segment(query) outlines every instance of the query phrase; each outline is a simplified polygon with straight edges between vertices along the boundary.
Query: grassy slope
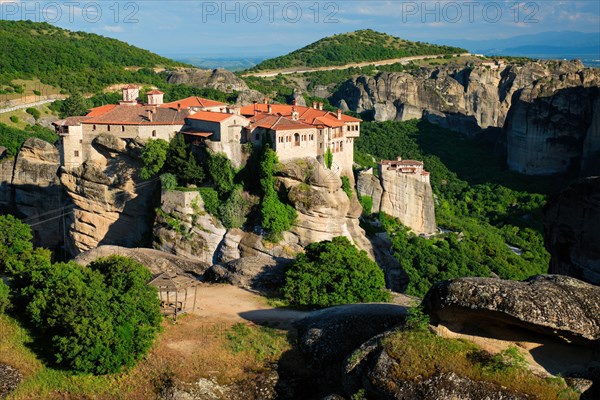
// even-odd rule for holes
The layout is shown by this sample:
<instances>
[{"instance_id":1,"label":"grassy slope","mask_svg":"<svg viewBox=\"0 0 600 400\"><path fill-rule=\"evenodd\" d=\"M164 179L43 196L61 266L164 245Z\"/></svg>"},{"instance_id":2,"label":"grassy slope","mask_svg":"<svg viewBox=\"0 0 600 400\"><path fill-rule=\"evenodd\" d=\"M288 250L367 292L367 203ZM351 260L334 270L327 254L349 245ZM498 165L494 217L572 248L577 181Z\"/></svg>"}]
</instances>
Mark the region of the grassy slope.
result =
<instances>
[{"instance_id":1,"label":"grassy slope","mask_svg":"<svg viewBox=\"0 0 600 400\"><path fill-rule=\"evenodd\" d=\"M408 56L463 53L467 50L454 47L434 45L420 42L412 42L368 29L327 37L322 39L287 55L263 61L249 71L268 70L306 66L312 67L344 65L349 63L399 58Z\"/></svg>"},{"instance_id":2,"label":"grassy slope","mask_svg":"<svg viewBox=\"0 0 600 400\"><path fill-rule=\"evenodd\" d=\"M121 82L125 79L143 75L149 71L141 71L125 70L125 67L143 67L147 68L176 66L181 64L120 41L98 35L81 32L73 32L55 27L46 23L36 23L29 21L0 21L0 86L8 86L13 79L38 77L43 83L61 87L69 91L83 91L94 90L112 83Z\"/></svg>"}]
</instances>

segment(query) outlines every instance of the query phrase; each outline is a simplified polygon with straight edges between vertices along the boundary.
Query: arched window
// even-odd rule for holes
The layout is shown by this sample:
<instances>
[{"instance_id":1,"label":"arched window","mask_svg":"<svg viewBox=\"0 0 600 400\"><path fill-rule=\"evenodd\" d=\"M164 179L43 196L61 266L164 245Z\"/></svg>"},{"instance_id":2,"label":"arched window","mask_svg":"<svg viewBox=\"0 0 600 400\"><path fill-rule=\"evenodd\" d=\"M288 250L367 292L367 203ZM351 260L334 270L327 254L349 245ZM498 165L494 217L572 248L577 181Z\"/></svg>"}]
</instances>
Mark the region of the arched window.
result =
<instances>
[{"instance_id":1,"label":"arched window","mask_svg":"<svg viewBox=\"0 0 600 400\"><path fill-rule=\"evenodd\" d=\"M339 147L340 151L343 151L343 141L342 141L339 143Z\"/></svg>"},{"instance_id":2,"label":"arched window","mask_svg":"<svg viewBox=\"0 0 600 400\"><path fill-rule=\"evenodd\" d=\"M294 136L294 146L299 146L300 144L300 137L299 133L295 133Z\"/></svg>"}]
</instances>

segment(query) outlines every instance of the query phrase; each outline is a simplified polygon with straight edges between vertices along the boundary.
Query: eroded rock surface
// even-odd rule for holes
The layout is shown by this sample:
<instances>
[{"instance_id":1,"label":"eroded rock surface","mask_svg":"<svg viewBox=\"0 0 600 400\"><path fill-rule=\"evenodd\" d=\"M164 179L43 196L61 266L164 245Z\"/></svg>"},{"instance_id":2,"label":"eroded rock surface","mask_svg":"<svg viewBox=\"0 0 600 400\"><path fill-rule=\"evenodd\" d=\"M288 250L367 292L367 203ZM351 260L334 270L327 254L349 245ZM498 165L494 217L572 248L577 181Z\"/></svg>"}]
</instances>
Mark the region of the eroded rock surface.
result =
<instances>
[{"instance_id":1,"label":"eroded rock surface","mask_svg":"<svg viewBox=\"0 0 600 400\"><path fill-rule=\"evenodd\" d=\"M551 256L550 273L570 276L600 286L600 177L593 177L584 179L573 184L549 201L544 210L545 245Z\"/></svg>"},{"instance_id":2,"label":"eroded rock surface","mask_svg":"<svg viewBox=\"0 0 600 400\"><path fill-rule=\"evenodd\" d=\"M212 88L227 93L235 91L241 92L249 89L244 81L231 72L223 69L208 70L193 68L187 69L179 69L170 72L167 78L167 83L178 84L185 84L189 86L203 88Z\"/></svg>"},{"instance_id":3,"label":"eroded rock surface","mask_svg":"<svg viewBox=\"0 0 600 400\"><path fill-rule=\"evenodd\" d=\"M459 278L437 284L428 292L423 301L423 306L434 322L468 325L477 324L494 323L523 328L562 340L595 347L600 343L600 288L570 277L558 275L540 275L521 282L489 278Z\"/></svg>"}]
</instances>

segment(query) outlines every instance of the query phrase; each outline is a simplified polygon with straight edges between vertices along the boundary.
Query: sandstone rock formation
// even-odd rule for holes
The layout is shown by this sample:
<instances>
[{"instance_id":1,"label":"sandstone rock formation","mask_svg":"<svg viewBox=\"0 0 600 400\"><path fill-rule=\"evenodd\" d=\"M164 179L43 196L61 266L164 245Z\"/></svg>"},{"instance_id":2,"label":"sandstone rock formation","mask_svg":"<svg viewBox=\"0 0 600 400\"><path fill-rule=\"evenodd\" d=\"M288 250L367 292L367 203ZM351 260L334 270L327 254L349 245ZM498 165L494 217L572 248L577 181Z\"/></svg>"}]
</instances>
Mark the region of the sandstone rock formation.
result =
<instances>
[{"instance_id":1,"label":"sandstone rock formation","mask_svg":"<svg viewBox=\"0 0 600 400\"><path fill-rule=\"evenodd\" d=\"M113 137L99 137L93 144L104 157L97 162L88 162L77 168L63 168L60 175L60 181L74 205L72 212L66 216L66 223L69 233L66 245L69 252L73 255L107 244L136 247L149 239L159 183L157 178L144 182L137 179L137 173L142 166L138 157L140 144L133 141L126 141Z\"/></svg>"},{"instance_id":2,"label":"sandstone rock formation","mask_svg":"<svg viewBox=\"0 0 600 400\"><path fill-rule=\"evenodd\" d=\"M211 265L201 262L191 260L187 258L163 252L158 250L145 248L128 248L117 246L111 246L107 245L98 247L80 254L73 260L84 267L99 258L117 255L131 258L144 265L155 275L165 272L184 273L193 273L197 275L202 275Z\"/></svg>"},{"instance_id":3,"label":"sandstone rock formation","mask_svg":"<svg viewBox=\"0 0 600 400\"><path fill-rule=\"evenodd\" d=\"M600 286L600 177L593 177L581 180L573 184L549 201L544 210L545 245L551 255L550 268L550 273L570 276Z\"/></svg>"},{"instance_id":4,"label":"sandstone rock formation","mask_svg":"<svg viewBox=\"0 0 600 400\"><path fill-rule=\"evenodd\" d=\"M229 93L236 91L240 92L250 90L244 81L231 72L223 69L206 70L193 68L187 69L178 69L170 72L167 78L167 83L178 84L185 84L189 86L201 88L210 88Z\"/></svg>"},{"instance_id":5,"label":"sandstone rock formation","mask_svg":"<svg viewBox=\"0 0 600 400\"><path fill-rule=\"evenodd\" d=\"M158 249L166 252L183 256L194 260L198 260L211 265L216 262L215 254L225 235L226 230L216 218L206 212L202 198L197 191L186 192L180 191L162 192L161 204L154 228L154 246Z\"/></svg>"},{"instance_id":6,"label":"sandstone rock formation","mask_svg":"<svg viewBox=\"0 0 600 400\"><path fill-rule=\"evenodd\" d=\"M371 170L361 171L358 177L357 188L361 196L371 196L373 201L372 213L383 212L397 218L405 225L418 234L432 234L436 232L436 227L433 195L430 183L421 179L421 175L415 174L404 174L393 171L388 171L384 169L379 177L375 177Z\"/></svg>"},{"instance_id":7,"label":"sandstone rock formation","mask_svg":"<svg viewBox=\"0 0 600 400\"><path fill-rule=\"evenodd\" d=\"M359 217L362 210L355 193L350 199L342 189L342 182L338 175L326 169L314 159L307 159L288 160L283 166L278 180L288 195L289 200L299 213L295 226L290 230L296 239L290 237L286 241L303 247L313 242L328 240L338 236L346 236L360 248L366 251L373 257L372 248L362 229L359 225Z\"/></svg>"},{"instance_id":8,"label":"sandstone rock formation","mask_svg":"<svg viewBox=\"0 0 600 400\"><path fill-rule=\"evenodd\" d=\"M24 144L15 159L5 159L0 164L0 206L4 212L15 214L30 224L34 235L34 241L36 245L49 248L55 248L63 240L62 227L60 223L60 218L63 212L69 212L63 208L69 205L57 173L60 166L59 150L49 143L36 138L29 138Z\"/></svg>"},{"instance_id":9,"label":"sandstone rock formation","mask_svg":"<svg viewBox=\"0 0 600 400\"><path fill-rule=\"evenodd\" d=\"M555 275L540 275L521 282L487 278L461 278L439 283L428 292L422 303L425 310L435 322L467 325L493 323L522 328L561 340L597 347L600 342L600 288L570 277Z\"/></svg>"},{"instance_id":10,"label":"sandstone rock formation","mask_svg":"<svg viewBox=\"0 0 600 400\"><path fill-rule=\"evenodd\" d=\"M598 174L600 170L598 156L600 148L599 128L600 69L585 68L580 61L529 61L524 63L505 64L494 70L483 65L467 66L450 65L437 68L424 68L414 73L380 73L374 76L363 76L344 82L332 96L331 101L356 112L373 111L375 120L405 120L425 117L430 121L447 128L468 134L473 134L490 127L505 128L507 139L508 165L513 170L528 174L555 174L581 170L582 175Z\"/></svg>"}]
</instances>

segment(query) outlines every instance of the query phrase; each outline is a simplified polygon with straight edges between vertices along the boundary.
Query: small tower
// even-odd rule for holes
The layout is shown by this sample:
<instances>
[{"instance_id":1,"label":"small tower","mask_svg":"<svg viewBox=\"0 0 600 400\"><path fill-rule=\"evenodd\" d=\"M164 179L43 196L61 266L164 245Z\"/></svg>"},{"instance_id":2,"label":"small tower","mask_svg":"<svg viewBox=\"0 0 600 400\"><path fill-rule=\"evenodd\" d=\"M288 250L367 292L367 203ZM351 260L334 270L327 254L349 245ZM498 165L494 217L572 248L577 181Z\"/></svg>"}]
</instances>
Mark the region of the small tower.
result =
<instances>
[{"instance_id":1,"label":"small tower","mask_svg":"<svg viewBox=\"0 0 600 400\"><path fill-rule=\"evenodd\" d=\"M121 105L135 105L137 104L137 100L139 96L139 87L135 85L127 85L122 88L122 99L120 102Z\"/></svg>"},{"instance_id":2,"label":"small tower","mask_svg":"<svg viewBox=\"0 0 600 400\"><path fill-rule=\"evenodd\" d=\"M163 104L163 99L164 93L158 90L154 90L147 92L147 101L148 105L154 105L158 106Z\"/></svg>"}]
</instances>

